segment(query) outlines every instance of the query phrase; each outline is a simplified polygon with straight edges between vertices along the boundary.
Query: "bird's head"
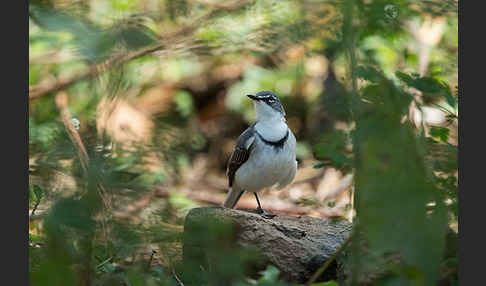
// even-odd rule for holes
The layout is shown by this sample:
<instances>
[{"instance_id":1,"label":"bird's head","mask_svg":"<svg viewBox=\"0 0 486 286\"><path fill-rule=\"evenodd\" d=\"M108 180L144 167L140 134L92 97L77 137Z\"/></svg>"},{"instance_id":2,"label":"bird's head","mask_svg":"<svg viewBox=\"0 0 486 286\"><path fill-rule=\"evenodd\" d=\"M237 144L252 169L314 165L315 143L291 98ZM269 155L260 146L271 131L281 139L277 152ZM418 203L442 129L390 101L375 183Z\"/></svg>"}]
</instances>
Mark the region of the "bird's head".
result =
<instances>
[{"instance_id":1,"label":"bird's head","mask_svg":"<svg viewBox=\"0 0 486 286\"><path fill-rule=\"evenodd\" d=\"M261 91L254 95L246 95L253 100L255 108L256 114L257 121L274 119L279 118L284 119L286 114L282 105L279 99L273 92L269 91Z\"/></svg>"}]
</instances>

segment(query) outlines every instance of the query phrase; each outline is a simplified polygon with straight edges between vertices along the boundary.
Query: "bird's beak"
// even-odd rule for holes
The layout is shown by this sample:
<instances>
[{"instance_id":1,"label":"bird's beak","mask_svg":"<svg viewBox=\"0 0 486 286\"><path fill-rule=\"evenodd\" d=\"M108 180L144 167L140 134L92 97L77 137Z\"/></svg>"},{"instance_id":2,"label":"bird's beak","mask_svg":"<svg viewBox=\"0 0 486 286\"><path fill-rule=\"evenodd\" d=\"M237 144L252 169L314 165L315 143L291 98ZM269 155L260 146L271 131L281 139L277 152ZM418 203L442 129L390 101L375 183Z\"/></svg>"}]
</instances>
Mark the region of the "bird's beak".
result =
<instances>
[{"instance_id":1,"label":"bird's beak","mask_svg":"<svg viewBox=\"0 0 486 286\"><path fill-rule=\"evenodd\" d=\"M253 100L257 100L258 98L254 95L250 94L246 95L251 99Z\"/></svg>"}]
</instances>

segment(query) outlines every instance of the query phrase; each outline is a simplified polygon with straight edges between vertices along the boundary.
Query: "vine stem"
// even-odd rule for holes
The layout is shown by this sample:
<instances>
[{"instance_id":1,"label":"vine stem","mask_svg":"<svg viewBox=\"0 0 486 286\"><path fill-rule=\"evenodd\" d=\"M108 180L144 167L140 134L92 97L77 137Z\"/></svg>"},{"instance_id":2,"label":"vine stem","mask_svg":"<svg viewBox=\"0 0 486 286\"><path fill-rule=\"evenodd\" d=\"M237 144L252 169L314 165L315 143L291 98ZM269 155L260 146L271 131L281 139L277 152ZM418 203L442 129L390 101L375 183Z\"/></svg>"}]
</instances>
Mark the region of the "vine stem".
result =
<instances>
[{"instance_id":1,"label":"vine stem","mask_svg":"<svg viewBox=\"0 0 486 286\"><path fill-rule=\"evenodd\" d=\"M333 253L333 255L326 260L321 267L317 270L306 284L306 286L309 286L317 280L327 269L332 262L338 257L340 253L344 250L351 240L354 232L351 232L350 234L337 251Z\"/></svg>"},{"instance_id":2,"label":"vine stem","mask_svg":"<svg viewBox=\"0 0 486 286\"><path fill-rule=\"evenodd\" d=\"M354 16L354 12L356 1L352 0L344 0L343 7L343 42L345 51L349 61L349 65L348 67L352 85L350 114L353 122L357 121L356 115L355 111L359 111L360 100L358 92L357 79L355 71L356 70L357 62L355 47L356 37L357 37L355 28L353 25L353 19L358 18ZM358 244L353 244L351 250L353 255L351 258L352 275L350 285L357 285L357 282L360 265L359 246ZM357 183L352 191L352 209L356 210L356 218L352 221L358 220L359 208L359 186ZM353 233L359 233L354 235L359 237L360 229L359 222L356 221ZM359 170L356 170L355 176L357 180L359 176ZM354 150L356 159L360 154L356 154L356 150ZM348 243L351 238L351 234L346 243ZM354 141L352 145L356 146Z\"/></svg>"}]
</instances>

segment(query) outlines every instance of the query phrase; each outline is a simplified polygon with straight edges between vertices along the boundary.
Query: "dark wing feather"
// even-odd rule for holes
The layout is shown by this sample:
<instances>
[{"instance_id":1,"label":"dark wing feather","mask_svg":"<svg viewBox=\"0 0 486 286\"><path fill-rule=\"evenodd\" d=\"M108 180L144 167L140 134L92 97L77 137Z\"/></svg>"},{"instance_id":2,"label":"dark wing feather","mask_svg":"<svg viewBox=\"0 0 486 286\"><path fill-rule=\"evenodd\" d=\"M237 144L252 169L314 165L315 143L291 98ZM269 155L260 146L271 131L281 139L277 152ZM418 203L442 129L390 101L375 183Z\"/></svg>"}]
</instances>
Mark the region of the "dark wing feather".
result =
<instances>
[{"instance_id":1,"label":"dark wing feather","mask_svg":"<svg viewBox=\"0 0 486 286\"><path fill-rule=\"evenodd\" d=\"M245 163L248 159L250 155L252 146L253 146L253 142L248 146L246 146L249 140L254 140L254 124L248 128L240 135L238 139L234 150L231 156L229 161L227 170L227 174L229 181L229 185L231 188L233 183L235 174L239 167Z\"/></svg>"}]
</instances>

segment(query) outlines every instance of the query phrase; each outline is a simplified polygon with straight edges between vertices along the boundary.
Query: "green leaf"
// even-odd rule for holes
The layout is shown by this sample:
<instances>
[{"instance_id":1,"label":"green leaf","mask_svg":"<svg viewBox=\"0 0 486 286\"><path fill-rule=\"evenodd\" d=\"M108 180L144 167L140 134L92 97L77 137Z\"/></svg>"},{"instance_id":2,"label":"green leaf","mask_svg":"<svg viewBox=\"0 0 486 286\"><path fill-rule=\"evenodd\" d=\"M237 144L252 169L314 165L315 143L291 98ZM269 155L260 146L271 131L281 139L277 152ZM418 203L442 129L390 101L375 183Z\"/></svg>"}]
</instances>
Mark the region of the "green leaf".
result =
<instances>
[{"instance_id":1,"label":"green leaf","mask_svg":"<svg viewBox=\"0 0 486 286\"><path fill-rule=\"evenodd\" d=\"M407 74L403 73L399 71L398 70L395 74L399 79L403 81L409 85L412 85L414 81L413 77Z\"/></svg>"},{"instance_id":2,"label":"green leaf","mask_svg":"<svg viewBox=\"0 0 486 286\"><path fill-rule=\"evenodd\" d=\"M456 99L452 95L451 89L448 84L432 77L420 77L416 74L408 75L404 73L397 71L395 74L398 78L407 84L408 86L413 87L425 94L438 94L444 97L449 105L454 108L456 104Z\"/></svg>"},{"instance_id":3,"label":"green leaf","mask_svg":"<svg viewBox=\"0 0 486 286\"><path fill-rule=\"evenodd\" d=\"M355 72L357 76L364 79L374 83L378 83L383 77L383 76L380 72L373 68L368 66L361 66L357 67Z\"/></svg>"},{"instance_id":4,"label":"green leaf","mask_svg":"<svg viewBox=\"0 0 486 286\"><path fill-rule=\"evenodd\" d=\"M107 273L113 273L115 270L115 266L111 263L107 263L103 265L103 271Z\"/></svg>"},{"instance_id":5,"label":"green leaf","mask_svg":"<svg viewBox=\"0 0 486 286\"><path fill-rule=\"evenodd\" d=\"M355 186L359 193L355 209L360 223L360 230L353 239L367 241L366 247L370 255L361 250L351 250L353 257L360 256L361 261L366 261L371 265L377 265L388 253L395 253L400 256L400 263L414 270L413 274L406 272L398 273L404 279L423 279L423 284L415 283L406 285L433 285L438 277L439 266L445 245L445 232L447 225L447 218L444 205L444 196L427 176L429 172L422 157L425 152L423 138L416 136L416 130L401 123L400 111L406 102L399 102L403 95L392 81L380 83L377 88L363 91L373 94L363 94L369 97L382 97L381 104L364 105L357 115L356 128L353 134L353 149L355 157ZM437 203L433 213L427 213L426 205L432 201ZM366 266L362 266L360 272L353 273L357 279L364 274ZM413 81L418 77L398 74L406 80ZM403 105L397 107L397 103Z\"/></svg>"},{"instance_id":6,"label":"green leaf","mask_svg":"<svg viewBox=\"0 0 486 286\"><path fill-rule=\"evenodd\" d=\"M325 162L318 163L314 165L313 166L314 169L317 169L322 168L331 164L330 163L329 161Z\"/></svg>"},{"instance_id":7,"label":"green leaf","mask_svg":"<svg viewBox=\"0 0 486 286\"><path fill-rule=\"evenodd\" d=\"M437 80L431 77L421 77L417 74L408 75L404 73L397 71L395 74L398 78L405 82L408 86L413 87L420 91L428 93L439 92L442 88L441 83Z\"/></svg>"},{"instance_id":8,"label":"green leaf","mask_svg":"<svg viewBox=\"0 0 486 286\"><path fill-rule=\"evenodd\" d=\"M446 83L443 83L443 90L446 91L442 94L445 98L448 104L453 108L456 106L456 100L452 95L450 88Z\"/></svg>"},{"instance_id":9,"label":"green leaf","mask_svg":"<svg viewBox=\"0 0 486 286\"><path fill-rule=\"evenodd\" d=\"M345 132L341 131L335 131L337 132L330 133L322 137L320 142L314 146L314 150L316 159L324 161L314 166L314 168L320 168L326 165L332 165L336 167L341 169L345 169L349 168L352 160L346 154L348 153L346 148L348 141L348 136Z\"/></svg>"},{"instance_id":10,"label":"green leaf","mask_svg":"<svg viewBox=\"0 0 486 286\"><path fill-rule=\"evenodd\" d=\"M439 141L443 142L447 142L449 137L449 129L444 127L436 127L434 126L430 128L430 135L435 138L439 139Z\"/></svg>"},{"instance_id":11,"label":"green leaf","mask_svg":"<svg viewBox=\"0 0 486 286\"><path fill-rule=\"evenodd\" d=\"M105 28L93 22L88 17L82 17L54 7L53 6L37 3L32 3L29 6L29 13L30 19L40 27L48 31L66 33L72 36L72 43L78 54L88 61L98 62L105 59L110 56L116 47L122 46L130 50L136 50L154 43L157 35L140 21L136 16L132 16L116 21L110 27Z\"/></svg>"},{"instance_id":12,"label":"green leaf","mask_svg":"<svg viewBox=\"0 0 486 286\"><path fill-rule=\"evenodd\" d=\"M44 191L39 185L35 184L33 188L34 190L35 196L36 194L36 199L39 200L43 197L44 193Z\"/></svg>"},{"instance_id":13,"label":"green leaf","mask_svg":"<svg viewBox=\"0 0 486 286\"><path fill-rule=\"evenodd\" d=\"M30 241L41 242L43 241L43 238L40 236L35 234L29 233L29 239Z\"/></svg>"},{"instance_id":14,"label":"green leaf","mask_svg":"<svg viewBox=\"0 0 486 286\"><path fill-rule=\"evenodd\" d=\"M46 229L50 235L65 235L66 228L71 228L71 229L86 233L92 231L94 228L96 223L91 216L90 209L86 207L83 201L72 198L67 198L61 199L52 207L48 217L44 221Z\"/></svg>"},{"instance_id":15,"label":"green leaf","mask_svg":"<svg viewBox=\"0 0 486 286\"><path fill-rule=\"evenodd\" d=\"M185 117L189 116L192 112L194 108L193 105L193 100L191 94L185 91L178 91L174 98L174 101L176 105L177 111L179 112Z\"/></svg>"},{"instance_id":16,"label":"green leaf","mask_svg":"<svg viewBox=\"0 0 486 286\"><path fill-rule=\"evenodd\" d=\"M276 266L270 265L263 271L259 273L263 276L259 279L261 281L276 282L280 273L280 270L275 267Z\"/></svg>"},{"instance_id":17,"label":"green leaf","mask_svg":"<svg viewBox=\"0 0 486 286\"><path fill-rule=\"evenodd\" d=\"M165 273L163 269L159 266L153 266L151 269L152 273L160 277L164 277L165 275Z\"/></svg>"}]
</instances>

